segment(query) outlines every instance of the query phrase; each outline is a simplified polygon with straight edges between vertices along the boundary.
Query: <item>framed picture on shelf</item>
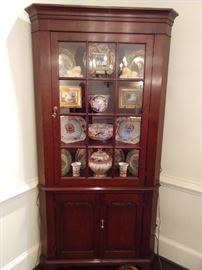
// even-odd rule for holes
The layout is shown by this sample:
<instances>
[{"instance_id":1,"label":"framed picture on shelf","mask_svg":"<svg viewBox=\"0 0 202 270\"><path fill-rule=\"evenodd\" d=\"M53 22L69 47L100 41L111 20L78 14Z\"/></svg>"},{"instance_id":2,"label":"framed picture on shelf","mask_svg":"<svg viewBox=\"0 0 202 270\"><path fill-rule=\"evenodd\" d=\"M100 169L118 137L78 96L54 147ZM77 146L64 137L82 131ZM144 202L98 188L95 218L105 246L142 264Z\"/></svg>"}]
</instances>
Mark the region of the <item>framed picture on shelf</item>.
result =
<instances>
[{"instance_id":1,"label":"framed picture on shelf","mask_svg":"<svg viewBox=\"0 0 202 270\"><path fill-rule=\"evenodd\" d=\"M71 108L81 108L82 106L81 88L80 86L71 86L63 85L61 86L60 87L60 107Z\"/></svg>"},{"instance_id":2,"label":"framed picture on shelf","mask_svg":"<svg viewBox=\"0 0 202 270\"><path fill-rule=\"evenodd\" d=\"M89 61L89 67L90 71L95 73L96 74L105 74L109 68L109 59L108 55L104 52L94 52L92 55L93 59Z\"/></svg>"},{"instance_id":3,"label":"framed picture on shelf","mask_svg":"<svg viewBox=\"0 0 202 270\"><path fill-rule=\"evenodd\" d=\"M92 59L95 59L96 69L99 70L105 70L109 65L109 58L107 54L103 52L95 52L97 53L93 53L94 58Z\"/></svg>"},{"instance_id":4,"label":"framed picture on shelf","mask_svg":"<svg viewBox=\"0 0 202 270\"><path fill-rule=\"evenodd\" d=\"M124 88L120 87L119 90L119 108L133 109L134 108L141 108L142 104L142 93L141 89L129 88Z\"/></svg>"}]
</instances>

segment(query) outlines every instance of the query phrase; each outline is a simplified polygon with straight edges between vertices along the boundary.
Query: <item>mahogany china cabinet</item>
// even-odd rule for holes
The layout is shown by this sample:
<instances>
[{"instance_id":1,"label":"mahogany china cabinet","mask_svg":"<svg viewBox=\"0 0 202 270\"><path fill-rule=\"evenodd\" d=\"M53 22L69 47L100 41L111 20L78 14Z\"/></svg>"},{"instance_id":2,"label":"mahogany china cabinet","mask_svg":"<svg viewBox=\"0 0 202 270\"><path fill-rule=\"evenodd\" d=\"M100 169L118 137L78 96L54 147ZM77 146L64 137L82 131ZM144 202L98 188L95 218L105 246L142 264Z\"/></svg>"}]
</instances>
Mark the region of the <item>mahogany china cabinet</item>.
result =
<instances>
[{"instance_id":1,"label":"mahogany china cabinet","mask_svg":"<svg viewBox=\"0 0 202 270\"><path fill-rule=\"evenodd\" d=\"M158 194L162 138L168 63L172 24L177 14L173 9L95 7L33 4L26 8L30 18L32 35L38 150L39 185L42 247L40 261L42 269L53 269L78 266L95 268L100 267L113 267L117 269L122 265L131 265L139 269L147 270L151 268L154 251L157 200Z\"/></svg>"}]
</instances>

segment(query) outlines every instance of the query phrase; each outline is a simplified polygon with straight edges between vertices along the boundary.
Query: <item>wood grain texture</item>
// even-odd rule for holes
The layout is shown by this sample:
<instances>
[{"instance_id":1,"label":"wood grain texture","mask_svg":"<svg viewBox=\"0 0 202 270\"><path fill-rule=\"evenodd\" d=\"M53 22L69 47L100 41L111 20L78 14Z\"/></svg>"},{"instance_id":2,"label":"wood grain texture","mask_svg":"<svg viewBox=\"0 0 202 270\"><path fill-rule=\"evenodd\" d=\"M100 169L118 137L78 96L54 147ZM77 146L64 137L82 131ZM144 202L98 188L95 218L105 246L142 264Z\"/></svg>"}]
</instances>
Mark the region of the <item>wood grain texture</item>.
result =
<instances>
[{"instance_id":1,"label":"wood grain texture","mask_svg":"<svg viewBox=\"0 0 202 270\"><path fill-rule=\"evenodd\" d=\"M65 31L78 32L78 27L80 32L84 32L127 33L145 33L149 34L160 33L164 33L170 36L173 21L178 14L172 9L163 9L131 8L99 7L70 6L37 4L33 4L26 9L30 16L30 20L32 21L32 31L44 30L51 31Z\"/></svg>"},{"instance_id":2,"label":"wood grain texture","mask_svg":"<svg viewBox=\"0 0 202 270\"><path fill-rule=\"evenodd\" d=\"M142 270L151 270L154 256L154 244L160 167L165 101L170 39L172 25L177 13L171 9L119 8L110 7L106 8L94 7L33 4L26 9L30 17L32 30L35 94L38 147L38 157L40 201L41 231L42 250L40 267L45 270L55 270L62 267L70 267L116 269L120 266L126 264L133 265ZM141 138L136 147L140 153L138 176L122 178L117 176L112 168L110 177L94 178L87 166L82 177L61 177L61 148L69 149L73 154L78 148L91 149L103 148L98 141L91 144L89 138L82 142L65 145L60 143L60 116L59 112L54 119L52 115L54 106L59 107L59 80L77 82L77 78L59 78L58 61L59 42L82 42L87 51L90 42L109 42L115 44L117 56L119 44L142 44L145 48L145 75L143 81L143 113L134 116L141 117ZM83 84L83 105L88 106L88 90L91 84L95 83L98 78L91 78L87 72L81 80ZM116 76L100 79L101 83L112 83L116 86L114 96L114 108L118 99L117 86L123 82L116 71ZM107 149L124 148L130 150L134 148L132 144L115 143L115 136L105 145ZM82 110L69 115L86 117L87 128L89 123L94 115L92 111ZM108 116L113 118L125 115L118 115L118 110L112 109ZM127 82L139 82L138 78ZM98 117L107 116L101 112ZM114 119L113 126L117 127Z\"/></svg>"}]
</instances>

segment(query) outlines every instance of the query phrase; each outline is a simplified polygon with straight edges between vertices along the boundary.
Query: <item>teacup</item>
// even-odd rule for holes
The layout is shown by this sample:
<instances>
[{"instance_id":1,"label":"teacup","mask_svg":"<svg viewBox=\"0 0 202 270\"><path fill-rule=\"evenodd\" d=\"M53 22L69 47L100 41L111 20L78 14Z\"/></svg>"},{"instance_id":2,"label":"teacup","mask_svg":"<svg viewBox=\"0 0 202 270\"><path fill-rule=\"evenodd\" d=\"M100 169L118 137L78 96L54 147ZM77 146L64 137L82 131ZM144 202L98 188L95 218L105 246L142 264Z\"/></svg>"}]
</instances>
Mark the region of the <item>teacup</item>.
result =
<instances>
[{"instance_id":1,"label":"teacup","mask_svg":"<svg viewBox=\"0 0 202 270\"><path fill-rule=\"evenodd\" d=\"M81 162L75 162L71 163L72 166L73 176L78 176L76 177L80 176L80 174Z\"/></svg>"},{"instance_id":2,"label":"teacup","mask_svg":"<svg viewBox=\"0 0 202 270\"><path fill-rule=\"evenodd\" d=\"M119 162L120 172L120 176L122 177L126 177L127 175L127 169L129 164L126 162Z\"/></svg>"}]
</instances>

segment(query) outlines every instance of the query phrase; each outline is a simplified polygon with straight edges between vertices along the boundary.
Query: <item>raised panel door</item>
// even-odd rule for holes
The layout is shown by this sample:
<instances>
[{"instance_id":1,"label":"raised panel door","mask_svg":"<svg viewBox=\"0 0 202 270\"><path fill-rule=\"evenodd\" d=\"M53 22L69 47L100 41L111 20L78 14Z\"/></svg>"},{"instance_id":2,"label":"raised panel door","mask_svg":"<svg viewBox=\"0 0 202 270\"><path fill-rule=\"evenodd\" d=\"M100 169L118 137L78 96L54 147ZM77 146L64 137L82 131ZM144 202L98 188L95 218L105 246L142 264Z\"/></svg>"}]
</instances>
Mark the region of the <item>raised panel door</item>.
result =
<instances>
[{"instance_id":1,"label":"raised panel door","mask_svg":"<svg viewBox=\"0 0 202 270\"><path fill-rule=\"evenodd\" d=\"M92 194L57 194L56 197L56 221L57 255L61 258L69 258L73 259L80 258L92 258L96 257L97 250L96 249L96 239L97 235L96 231L97 227L97 218L98 210L96 204L96 196Z\"/></svg>"},{"instance_id":2,"label":"raised panel door","mask_svg":"<svg viewBox=\"0 0 202 270\"><path fill-rule=\"evenodd\" d=\"M133 258L138 256L139 252L140 241L142 220L142 215L143 199L141 194L106 194L105 199L105 203L102 216L104 221L103 236L103 258Z\"/></svg>"}]
</instances>

